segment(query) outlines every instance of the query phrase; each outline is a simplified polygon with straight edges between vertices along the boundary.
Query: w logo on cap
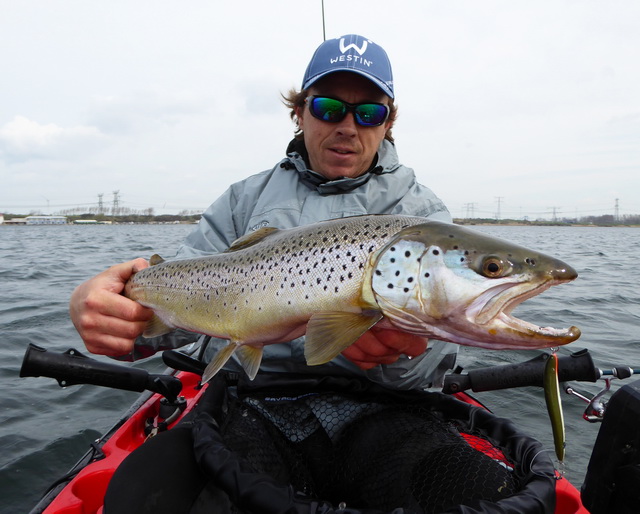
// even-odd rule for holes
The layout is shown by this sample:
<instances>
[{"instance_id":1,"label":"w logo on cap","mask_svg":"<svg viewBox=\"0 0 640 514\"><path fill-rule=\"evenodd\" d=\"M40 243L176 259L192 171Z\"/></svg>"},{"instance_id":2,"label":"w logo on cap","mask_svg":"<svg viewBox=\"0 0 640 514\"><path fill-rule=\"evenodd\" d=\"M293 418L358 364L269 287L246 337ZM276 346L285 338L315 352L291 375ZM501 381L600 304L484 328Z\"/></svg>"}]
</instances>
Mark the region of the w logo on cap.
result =
<instances>
[{"instance_id":1,"label":"w logo on cap","mask_svg":"<svg viewBox=\"0 0 640 514\"><path fill-rule=\"evenodd\" d=\"M344 53L353 48L359 55L363 55L366 50L368 45L368 41L364 40L361 47L359 47L354 43L348 44L350 45L345 46L345 39L341 37L340 41L339 46L341 53L345 54Z\"/></svg>"}]
</instances>

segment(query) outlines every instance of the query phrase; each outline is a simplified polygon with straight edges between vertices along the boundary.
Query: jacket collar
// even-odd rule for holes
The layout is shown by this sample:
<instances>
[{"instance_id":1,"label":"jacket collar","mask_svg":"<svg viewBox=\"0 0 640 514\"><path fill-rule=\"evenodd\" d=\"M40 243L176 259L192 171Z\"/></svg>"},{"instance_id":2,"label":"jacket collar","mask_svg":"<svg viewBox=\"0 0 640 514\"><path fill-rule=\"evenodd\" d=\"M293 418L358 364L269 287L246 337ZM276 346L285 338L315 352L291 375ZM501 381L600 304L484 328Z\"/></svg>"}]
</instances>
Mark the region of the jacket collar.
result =
<instances>
[{"instance_id":1,"label":"jacket collar","mask_svg":"<svg viewBox=\"0 0 640 514\"><path fill-rule=\"evenodd\" d=\"M303 138L294 138L287 147L287 158L280 164L281 168L297 172L301 182L311 189L317 190L319 194L324 195L337 194L349 192L367 183L373 175L379 175L395 171L399 165L395 146L387 140L383 140L378 150L376 157L369 170L359 177L353 178L342 178L331 180L310 169L308 162L308 153Z\"/></svg>"}]
</instances>

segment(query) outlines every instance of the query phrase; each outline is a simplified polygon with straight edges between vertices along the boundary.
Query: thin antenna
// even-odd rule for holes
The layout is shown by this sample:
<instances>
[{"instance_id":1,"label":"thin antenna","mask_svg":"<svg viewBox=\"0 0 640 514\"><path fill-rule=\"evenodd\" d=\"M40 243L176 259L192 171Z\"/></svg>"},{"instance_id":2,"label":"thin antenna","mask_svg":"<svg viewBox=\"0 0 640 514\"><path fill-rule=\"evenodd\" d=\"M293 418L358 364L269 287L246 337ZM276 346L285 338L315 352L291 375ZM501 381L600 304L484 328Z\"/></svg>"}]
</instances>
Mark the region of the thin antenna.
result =
<instances>
[{"instance_id":1,"label":"thin antenna","mask_svg":"<svg viewBox=\"0 0 640 514\"><path fill-rule=\"evenodd\" d=\"M321 5L322 3L322 17L323 35L323 41L326 41L325 19L324 1L325 0L322 0Z\"/></svg>"}]
</instances>

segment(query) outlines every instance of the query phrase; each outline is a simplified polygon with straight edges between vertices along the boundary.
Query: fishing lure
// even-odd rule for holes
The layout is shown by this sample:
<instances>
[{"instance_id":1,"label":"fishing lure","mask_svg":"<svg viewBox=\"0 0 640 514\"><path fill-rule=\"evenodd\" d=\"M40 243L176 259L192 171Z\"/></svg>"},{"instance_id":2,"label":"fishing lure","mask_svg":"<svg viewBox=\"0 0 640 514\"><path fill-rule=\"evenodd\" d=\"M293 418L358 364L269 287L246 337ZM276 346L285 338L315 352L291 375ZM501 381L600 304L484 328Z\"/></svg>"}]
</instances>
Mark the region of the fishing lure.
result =
<instances>
[{"instance_id":1,"label":"fishing lure","mask_svg":"<svg viewBox=\"0 0 640 514\"><path fill-rule=\"evenodd\" d=\"M566 442L565 430L558 375L558 358L556 353L550 354L545 366L544 375L544 387L546 406L551 422L555 451L557 457L560 462L564 461Z\"/></svg>"}]
</instances>

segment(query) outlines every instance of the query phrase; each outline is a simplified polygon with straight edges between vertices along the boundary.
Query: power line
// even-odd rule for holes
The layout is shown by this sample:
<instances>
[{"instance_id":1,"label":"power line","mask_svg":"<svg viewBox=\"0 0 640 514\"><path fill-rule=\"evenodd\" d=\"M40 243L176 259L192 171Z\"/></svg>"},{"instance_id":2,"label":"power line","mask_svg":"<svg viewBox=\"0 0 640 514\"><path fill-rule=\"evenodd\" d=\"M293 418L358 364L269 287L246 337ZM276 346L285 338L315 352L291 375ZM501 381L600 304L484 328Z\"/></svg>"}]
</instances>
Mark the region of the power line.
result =
<instances>
[{"instance_id":1,"label":"power line","mask_svg":"<svg viewBox=\"0 0 640 514\"><path fill-rule=\"evenodd\" d=\"M496 219L499 220L501 216L501 203L504 198L505 197L495 197L495 198L497 202L497 208Z\"/></svg>"}]
</instances>

